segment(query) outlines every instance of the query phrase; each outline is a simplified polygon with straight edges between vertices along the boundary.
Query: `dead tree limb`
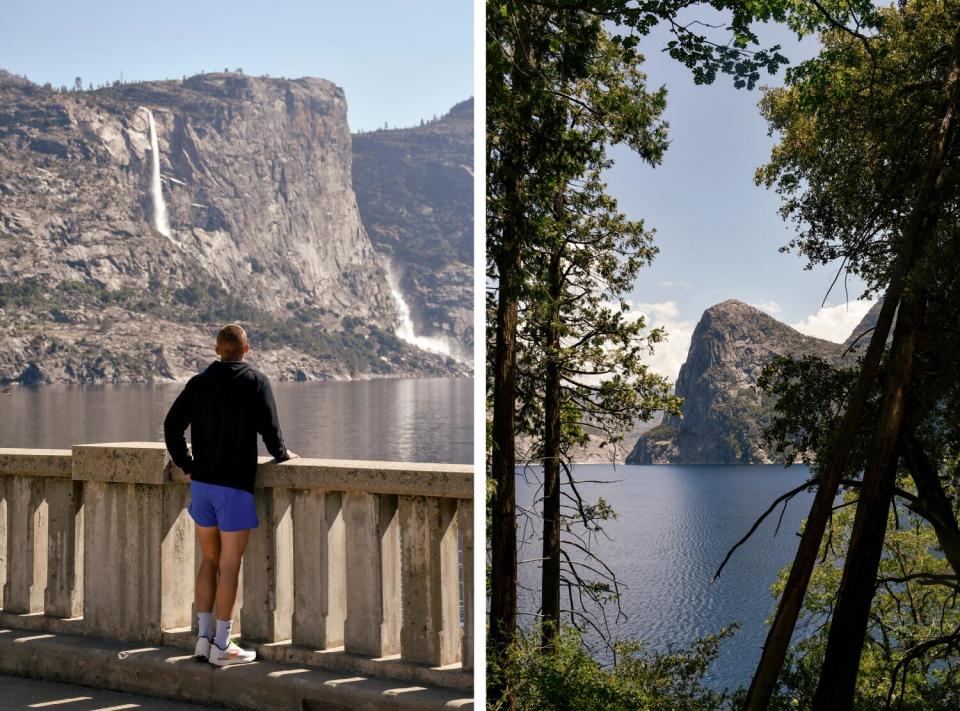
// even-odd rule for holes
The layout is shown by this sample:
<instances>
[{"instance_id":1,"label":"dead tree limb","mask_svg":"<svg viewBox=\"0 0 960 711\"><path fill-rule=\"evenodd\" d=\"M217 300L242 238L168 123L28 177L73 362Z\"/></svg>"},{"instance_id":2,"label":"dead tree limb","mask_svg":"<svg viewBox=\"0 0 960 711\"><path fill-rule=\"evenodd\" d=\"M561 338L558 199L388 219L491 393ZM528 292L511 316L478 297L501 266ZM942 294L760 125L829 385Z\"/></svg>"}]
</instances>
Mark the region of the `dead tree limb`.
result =
<instances>
[{"instance_id":1,"label":"dead tree limb","mask_svg":"<svg viewBox=\"0 0 960 711\"><path fill-rule=\"evenodd\" d=\"M811 479L783 494L773 501L766 511L757 519L745 535L731 547L713 576L713 580L718 579L725 566L732 556L735 551L748 540L761 524L775 509L781 503L786 503L795 496L815 483L816 479Z\"/></svg>"}]
</instances>

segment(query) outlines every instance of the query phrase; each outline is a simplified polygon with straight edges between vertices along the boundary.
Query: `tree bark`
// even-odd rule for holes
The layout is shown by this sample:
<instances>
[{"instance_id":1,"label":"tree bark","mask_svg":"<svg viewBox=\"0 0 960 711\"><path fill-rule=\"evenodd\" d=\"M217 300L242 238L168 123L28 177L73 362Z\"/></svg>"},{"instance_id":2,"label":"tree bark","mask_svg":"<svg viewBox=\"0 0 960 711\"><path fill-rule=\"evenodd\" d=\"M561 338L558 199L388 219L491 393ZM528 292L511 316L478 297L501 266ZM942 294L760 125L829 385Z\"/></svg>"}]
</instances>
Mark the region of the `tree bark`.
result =
<instances>
[{"instance_id":1,"label":"tree bark","mask_svg":"<svg viewBox=\"0 0 960 711\"><path fill-rule=\"evenodd\" d=\"M777 611L766 640L758 667L752 679L744 707L747 711L764 711L768 706L777 681L816 560L821 542L845 468L847 454L853 443L864 407L878 373L882 355L903 286L903 277L899 276L889 287L850 401L841 423L838 438L827 466L822 474Z\"/></svg>"},{"instance_id":2,"label":"tree bark","mask_svg":"<svg viewBox=\"0 0 960 711\"><path fill-rule=\"evenodd\" d=\"M514 270L518 269L518 252L513 225L506 221L504 229L504 247L502 257L498 261L499 283L494 361L493 408L491 469L496 486L491 513L491 588L488 641L492 652L501 653L513 641L517 616L517 573L515 461L515 433L517 301Z\"/></svg>"},{"instance_id":3,"label":"tree bark","mask_svg":"<svg viewBox=\"0 0 960 711\"><path fill-rule=\"evenodd\" d=\"M780 603L744 704L746 711L764 711L768 706L780 673L812 572L823 535L861 417L863 408L879 370L880 362L895 311L914 263L935 231L943 196L938 187L941 181L946 153L954 132L960 62L960 32L954 37L949 73L944 86L945 102L944 114L938 127L915 207L904 235L902 249L896 261L881 311L854 390L840 426L838 437L829 461L822 475Z\"/></svg>"},{"instance_id":4,"label":"tree bark","mask_svg":"<svg viewBox=\"0 0 960 711\"><path fill-rule=\"evenodd\" d=\"M498 291L493 372L493 396L491 474L496 487L491 508L491 533L490 606L487 645L491 654L499 658L514 641L517 623L517 589L518 585L516 507L516 398L518 306L523 284L522 261L525 241L529 239L525 230L524 181L530 170L529 156L520 138L509 148L503 176L503 202L505 214L502 219L501 242L494 256L497 271ZM530 56L526 37L521 37L516 48L515 64L511 67L508 81L511 93L522 98L530 92ZM506 709L515 708L515 699L508 692L503 679L490 681L487 690L488 704L503 701ZM516 140L517 126L522 127L521 133L527 130L532 119L530 106L524 104L521 112L511 122Z\"/></svg>"},{"instance_id":5,"label":"tree bark","mask_svg":"<svg viewBox=\"0 0 960 711\"><path fill-rule=\"evenodd\" d=\"M544 648L551 649L560 624L560 455L561 436L559 347L560 349L560 318L559 307L562 283L561 266L562 249L558 248L550 256L548 283L549 304L544 332L547 357L545 387L545 434L543 455L544 475L542 591L542 612L544 624L542 642Z\"/></svg>"},{"instance_id":6,"label":"tree bark","mask_svg":"<svg viewBox=\"0 0 960 711\"><path fill-rule=\"evenodd\" d=\"M960 577L960 527L953 512L951 504L941 484L937 470L924 451L921 444L912 433L904 433L904 459L917 486L919 500L913 509L931 523L946 559L956 574Z\"/></svg>"},{"instance_id":7,"label":"tree bark","mask_svg":"<svg viewBox=\"0 0 960 711\"><path fill-rule=\"evenodd\" d=\"M859 662L866 633L871 603L876 589L876 581L899 462L900 437L912 375L914 358L921 338L925 298L921 292L904 296L899 310L890 360L885 373L879 421L876 428L860 491L852 533L845 558L844 569L832 617L825 655L813 704L813 709L848 710L853 706Z\"/></svg>"}]
</instances>

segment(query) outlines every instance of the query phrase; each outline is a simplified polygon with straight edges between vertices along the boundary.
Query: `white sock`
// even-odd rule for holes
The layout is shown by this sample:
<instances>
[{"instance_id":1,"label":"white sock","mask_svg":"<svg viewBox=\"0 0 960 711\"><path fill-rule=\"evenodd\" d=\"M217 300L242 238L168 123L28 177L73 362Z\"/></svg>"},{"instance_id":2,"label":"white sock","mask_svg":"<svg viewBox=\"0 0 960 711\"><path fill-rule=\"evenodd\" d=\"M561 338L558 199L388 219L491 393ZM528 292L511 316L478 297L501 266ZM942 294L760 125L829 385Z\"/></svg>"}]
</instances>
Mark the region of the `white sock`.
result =
<instances>
[{"instance_id":1,"label":"white sock","mask_svg":"<svg viewBox=\"0 0 960 711\"><path fill-rule=\"evenodd\" d=\"M212 639L214 635L213 622L213 611L209 612L198 612L198 620L199 636Z\"/></svg>"},{"instance_id":2,"label":"white sock","mask_svg":"<svg viewBox=\"0 0 960 711\"><path fill-rule=\"evenodd\" d=\"M220 649L226 649L229 643L230 632L232 624L232 620L218 620L216 622L216 632L214 642Z\"/></svg>"}]
</instances>

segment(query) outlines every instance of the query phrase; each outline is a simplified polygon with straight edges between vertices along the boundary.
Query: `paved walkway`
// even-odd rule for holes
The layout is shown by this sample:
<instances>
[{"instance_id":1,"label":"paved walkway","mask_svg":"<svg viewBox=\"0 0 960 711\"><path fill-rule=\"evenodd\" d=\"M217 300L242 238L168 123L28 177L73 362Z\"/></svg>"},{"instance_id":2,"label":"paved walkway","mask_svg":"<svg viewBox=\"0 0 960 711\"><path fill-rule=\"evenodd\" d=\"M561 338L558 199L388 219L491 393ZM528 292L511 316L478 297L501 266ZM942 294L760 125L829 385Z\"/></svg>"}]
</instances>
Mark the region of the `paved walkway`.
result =
<instances>
[{"instance_id":1,"label":"paved walkway","mask_svg":"<svg viewBox=\"0 0 960 711\"><path fill-rule=\"evenodd\" d=\"M249 711L445 711L474 709L470 691L420 685L415 681L366 676L353 671L329 670L262 660L252 663L219 668L196 662L191 650L169 646L144 647L129 643L53 633L38 634L36 630L0 629L0 674L29 676L68 685L96 684L99 688L121 690L132 695L145 695L152 708L203 708L202 704L222 704ZM95 690L80 689L57 696L35 696L24 705L7 706L6 684L0 684L0 708L36 708L57 711L82 708L86 711L121 711L139 708L121 694L117 703ZM181 706L150 699L150 695L181 700ZM81 695L99 703L79 707ZM41 702L46 706L30 706Z\"/></svg>"},{"instance_id":2,"label":"paved walkway","mask_svg":"<svg viewBox=\"0 0 960 711\"><path fill-rule=\"evenodd\" d=\"M195 711L214 707L178 702L150 697L12 676L0 675L0 711L38 709L42 711L139 711Z\"/></svg>"}]
</instances>

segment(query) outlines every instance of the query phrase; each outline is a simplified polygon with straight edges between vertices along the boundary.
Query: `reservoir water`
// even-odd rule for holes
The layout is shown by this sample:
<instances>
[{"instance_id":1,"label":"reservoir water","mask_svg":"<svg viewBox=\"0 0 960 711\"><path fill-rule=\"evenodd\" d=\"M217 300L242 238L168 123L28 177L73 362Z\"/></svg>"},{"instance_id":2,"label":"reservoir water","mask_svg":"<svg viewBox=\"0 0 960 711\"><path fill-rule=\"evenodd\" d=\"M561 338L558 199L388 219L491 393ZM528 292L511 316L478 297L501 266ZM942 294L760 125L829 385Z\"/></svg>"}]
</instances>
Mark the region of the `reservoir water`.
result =
<instances>
[{"instance_id":1,"label":"reservoir water","mask_svg":"<svg viewBox=\"0 0 960 711\"><path fill-rule=\"evenodd\" d=\"M472 463L473 456L473 378L407 378L358 381L272 382L272 386L286 443L291 450L304 457L452 463ZM34 387L12 386L0 395L0 447L66 448L83 443L163 440L163 419L183 384L53 385Z\"/></svg>"},{"instance_id":2,"label":"reservoir water","mask_svg":"<svg viewBox=\"0 0 960 711\"><path fill-rule=\"evenodd\" d=\"M572 468L576 481L594 480L609 483L583 483L577 486L587 500L595 501L601 495L619 515L604 526L610 539L600 535L594 545L601 559L614 571L622 588L621 606L628 619L611 626L617 638L631 637L646 641L651 649L663 652L671 644L684 646L699 636L717 633L721 627L737 622L742 626L735 636L722 644L720 655L710 671L708 682L717 689L747 685L756 665L768 629L765 621L776 608L770 589L780 570L791 562L797 546L799 526L808 513L813 494L803 492L789 503L776 536L779 508L734 555L717 582L711 578L729 548L746 533L757 517L780 495L802 483L810 474L805 466L760 465L738 466L685 465L641 466L583 464ZM520 582L533 591L521 591L520 611L536 612L539 606L540 563L532 562L520 566ZM517 479L518 505L530 505L542 477L540 467L527 467ZM519 560L536 559L541 553L538 540L520 548ZM597 656L607 661L595 633L587 638L597 643Z\"/></svg>"}]
</instances>

